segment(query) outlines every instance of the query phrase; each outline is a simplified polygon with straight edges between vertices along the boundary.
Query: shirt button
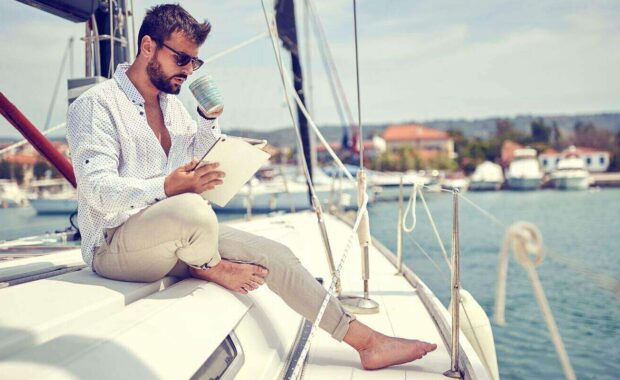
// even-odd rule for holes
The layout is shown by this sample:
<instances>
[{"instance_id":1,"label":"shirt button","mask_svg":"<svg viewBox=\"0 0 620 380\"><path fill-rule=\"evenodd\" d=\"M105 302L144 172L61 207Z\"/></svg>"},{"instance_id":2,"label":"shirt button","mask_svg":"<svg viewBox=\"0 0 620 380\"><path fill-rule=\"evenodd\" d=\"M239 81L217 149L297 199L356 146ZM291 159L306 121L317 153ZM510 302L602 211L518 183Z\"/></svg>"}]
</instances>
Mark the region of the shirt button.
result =
<instances>
[{"instance_id":1,"label":"shirt button","mask_svg":"<svg viewBox=\"0 0 620 380\"><path fill-rule=\"evenodd\" d=\"M88 164L89 162L88 158L86 161L85 159L85 163Z\"/></svg>"},{"instance_id":2,"label":"shirt button","mask_svg":"<svg viewBox=\"0 0 620 380\"><path fill-rule=\"evenodd\" d=\"M159 198L155 198L155 202L158 202L160 199Z\"/></svg>"},{"instance_id":3,"label":"shirt button","mask_svg":"<svg viewBox=\"0 0 620 380\"><path fill-rule=\"evenodd\" d=\"M134 208L133 204L132 206L131 204L130 208Z\"/></svg>"},{"instance_id":4,"label":"shirt button","mask_svg":"<svg viewBox=\"0 0 620 380\"><path fill-rule=\"evenodd\" d=\"M140 115L143 116L144 114L144 112L142 111L140 111Z\"/></svg>"}]
</instances>

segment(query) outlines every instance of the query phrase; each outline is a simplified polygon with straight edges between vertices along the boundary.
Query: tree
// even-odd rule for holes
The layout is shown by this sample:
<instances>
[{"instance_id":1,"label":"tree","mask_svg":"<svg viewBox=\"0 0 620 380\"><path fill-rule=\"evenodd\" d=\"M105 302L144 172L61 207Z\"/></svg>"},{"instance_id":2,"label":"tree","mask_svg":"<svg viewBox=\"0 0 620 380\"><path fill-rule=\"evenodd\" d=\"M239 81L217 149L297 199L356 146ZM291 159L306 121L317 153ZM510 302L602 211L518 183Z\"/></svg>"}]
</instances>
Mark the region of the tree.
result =
<instances>
[{"instance_id":1,"label":"tree","mask_svg":"<svg viewBox=\"0 0 620 380\"><path fill-rule=\"evenodd\" d=\"M610 171L620 171L620 131L619 131L615 134L614 139L614 144L610 165L608 169Z\"/></svg>"},{"instance_id":2,"label":"tree","mask_svg":"<svg viewBox=\"0 0 620 380\"><path fill-rule=\"evenodd\" d=\"M496 119L496 134L495 136L498 141L500 147L505 140L511 140L523 144L527 144L530 137L526 134L517 130L514 125L510 119Z\"/></svg>"},{"instance_id":3,"label":"tree","mask_svg":"<svg viewBox=\"0 0 620 380\"><path fill-rule=\"evenodd\" d=\"M543 118L536 118L531 123L531 128L532 142L545 143L545 144L549 142L550 136L552 131L552 127L546 125Z\"/></svg>"},{"instance_id":4,"label":"tree","mask_svg":"<svg viewBox=\"0 0 620 380\"><path fill-rule=\"evenodd\" d=\"M0 160L0 179L11 179L11 165L8 161L4 160Z\"/></svg>"},{"instance_id":5,"label":"tree","mask_svg":"<svg viewBox=\"0 0 620 380\"><path fill-rule=\"evenodd\" d=\"M573 144L577 146L582 146L607 150L611 150L613 147L613 143L614 139L610 132L604 130L600 130L592 123L585 123L578 121L574 126L574 135Z\"/></svg>"}]
</instances>

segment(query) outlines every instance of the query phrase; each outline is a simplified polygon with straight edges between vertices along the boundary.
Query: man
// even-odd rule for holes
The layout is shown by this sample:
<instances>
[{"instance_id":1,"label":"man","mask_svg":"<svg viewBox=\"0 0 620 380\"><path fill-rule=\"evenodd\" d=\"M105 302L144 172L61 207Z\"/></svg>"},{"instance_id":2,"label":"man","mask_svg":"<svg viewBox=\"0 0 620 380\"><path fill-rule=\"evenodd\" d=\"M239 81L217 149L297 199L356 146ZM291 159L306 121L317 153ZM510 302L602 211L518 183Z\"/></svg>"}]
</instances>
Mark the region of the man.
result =
<instances>
[{"instance_id":1,"label":"man","mask_svg":"<svg viewBox=\"0 0 620 380\"><path fill-rule=\"evenodd\" d=\"M219 224L212 209L200 195L225 181L225 174L217 170L217 162L191 171L196 162L192 158L202 156L221 133L215 119L223 110L217 109L208 114L199 109L201 120L196 124L176 96L187 77L201 66L202 61L196 57L211 28L209 22L199 23L179 5L160 5L148 10L139 32L139 50L134 64L119 64L113 78L88 90L70 106L67 123L69 143L78 184L79 218L82 235L82 251L85 262L98 274L107 278L126 281L156 281L166 276L193 277L216 283L232 291L245 294L265 283L291 307L309 320L314 320L326 293L288 248L279 243ZM331 298L320 326L338 340L343 340L358 351L364 368L375 369L418 359L437 347L433 344L384 336L362 324L344 310L336 298Z\"/></svg>"}]
</instances>

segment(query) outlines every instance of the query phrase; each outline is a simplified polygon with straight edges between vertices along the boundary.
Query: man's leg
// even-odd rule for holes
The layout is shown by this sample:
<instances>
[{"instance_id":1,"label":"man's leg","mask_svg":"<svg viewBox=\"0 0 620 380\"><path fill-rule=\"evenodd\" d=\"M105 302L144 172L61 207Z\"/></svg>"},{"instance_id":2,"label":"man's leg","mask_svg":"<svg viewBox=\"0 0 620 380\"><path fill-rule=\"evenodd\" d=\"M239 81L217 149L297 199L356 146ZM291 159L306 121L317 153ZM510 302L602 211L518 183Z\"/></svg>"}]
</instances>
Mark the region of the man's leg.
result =
<instances>
[{"instance_id":1,"label":"man's leg","mask_svg":"<svg viewBox=\"0 0 620 380\"><path fill-rule=\"evenodd\" d=\"M94 267L96 272L104 277L117 280L147 282L159 280L174 269L171 274L180 273L185 266L179 264L179 260L187 264L200 266L205 263L216 266L220 261L218 250L218 225L217 218L210 205L198 194L183 194L166 199L151 206L132 216L122 225L113 230L112 236L107 238L107 246L97 252L94 259Z\"/></svg>"},{"instance_id":2,"label":"man's leg","mask_svg":"<svg viewBox=\"0 0 620 380\"><path fill-rule=\"evenodd\" d=\"M228 260L257 264L267 268L269 272L265 280L268 287L277 294L294 310L309 320L314 321L326 294L326 290L306 269L288 247L276 241L262 237L224 225L220 225L219 248L221 257ZM337 299L332 296L319 326L329 333L336 339L340 341L344 338L350 322L356 318L345 311Z\"/></svg>"},{"instance_id":3,"label":"man's leg","mask_svg":"<svg viewBox=\"0 0 620 380\"><path fill-rule=\"evenodd\" d=\"M314 321L324 298L327 292L302 265L289 248L278 242L268 239L221 224L219 243L220 254L223 259L217 266L204 271L192 270L194 276L218 283L229 288L230 277L235 277L239 271L252 272L255 263L269 270L265 280L270 289L280 296L289 306L310 321ZM367 369L377 369L418 359L436 349L436 345L419 341L386 336L355 320L354 316L345 311L338 300L332 297L319 326L339 341L343 340L357 350L363 367Z\"/></svg>"}]
</instances>

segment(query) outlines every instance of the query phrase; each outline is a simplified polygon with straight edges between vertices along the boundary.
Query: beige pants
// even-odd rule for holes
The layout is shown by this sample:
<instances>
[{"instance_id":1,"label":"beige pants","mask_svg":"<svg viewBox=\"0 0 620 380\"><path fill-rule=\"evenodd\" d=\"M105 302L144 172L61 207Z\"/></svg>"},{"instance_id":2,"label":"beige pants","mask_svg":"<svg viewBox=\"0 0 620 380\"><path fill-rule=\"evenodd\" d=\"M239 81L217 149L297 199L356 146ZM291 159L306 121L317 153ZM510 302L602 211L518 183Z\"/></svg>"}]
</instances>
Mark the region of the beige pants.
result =
<instances>
[{"instance_id":1,"label":"beige pants","mask_svg":"<svg viewBox=\"0 0 620 380\"><path fill-rule=\"evenodd\" d=\"M327 292L302 265L289 248L278 242L224 225L219 225L215 214L210 205L197 194L183 194L166 199L151 206L131 217L121 226L107 231L104 245L96 250L92 268L101 276L116 280L142 282L156 281L167 275L182 277L190 277L188 264L199 266L205 263L212 267L222 259L262 265L270 271L266 279L267 286L284 300L290 307L310 321L314 320ZM353 316L345 312L338 300L332 297L320 324L321 328L340 341L344 338Z\"/></svg>"}]
</instances>

